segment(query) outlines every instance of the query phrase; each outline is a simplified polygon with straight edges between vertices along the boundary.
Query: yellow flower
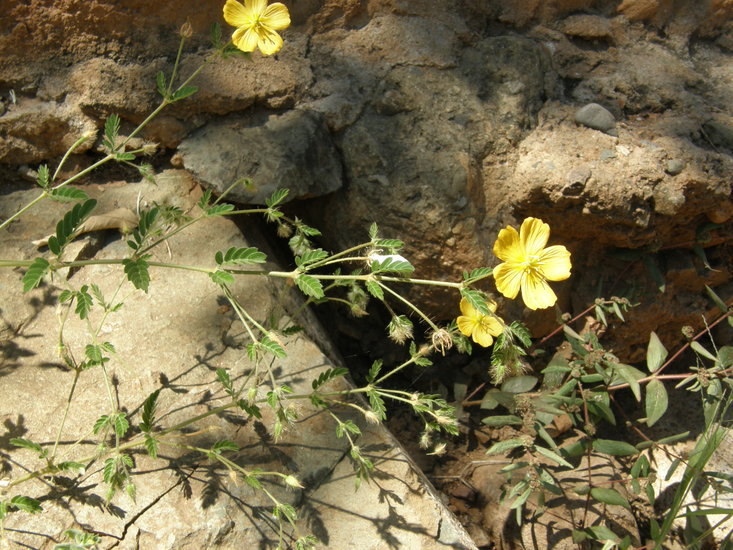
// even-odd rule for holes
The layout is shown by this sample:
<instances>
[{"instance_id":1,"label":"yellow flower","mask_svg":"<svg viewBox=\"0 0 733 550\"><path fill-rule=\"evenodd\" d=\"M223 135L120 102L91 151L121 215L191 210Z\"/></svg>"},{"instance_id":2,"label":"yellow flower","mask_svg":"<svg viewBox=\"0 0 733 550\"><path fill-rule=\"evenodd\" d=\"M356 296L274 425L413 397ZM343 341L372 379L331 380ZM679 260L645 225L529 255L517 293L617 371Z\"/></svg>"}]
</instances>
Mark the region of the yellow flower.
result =
<instances>
[{"instance_id":1,"label":"yellow flower","mask_svg":"<svg viewBox=\"0 0 733 550\"><path fill-rule=\"evenodd\" d=\"M467 337L471 337L474 342L484 347L489 347L493 341L493 336L497 336L501 334L503 330L503 324L497 316L491 315L485 315L476 310L466 298L462 298L460 304L460 308L462 315L457 318L457 324L461 333ZM493 313L496 309L496 303L492 300L487 300L488 309Z\"/></svg>"},{"instance_id":2,"label":"yellow flower","mask_svg":"<svg viewBox=\"0 0 733 550\"><path fill-rule=\"evenodd\" d=\"M569 278L571 269L570 252L563 246L557 245L544 248L550 236L550 226L539 219L529 217L523 221L519 233L513 227L508 226L500 231L493 248L494 254L504 262L493 269L497 289L506 297L514 300L521 289L523 300L527 307L533 310L546 308L556 304L557 297L546 281L560 281Z\"/></svg>"},{"instance_id":3,"label":"yellow flower","mask_svg":"<svg viewBox=\"0 0 733 550\"><path fill-rule=\"evenodd\" d=\"M244 5L235 0L227 0L223 10L225 22L237 28L232 35L232 42L239 49L246 52L251 52L258 48L265 55L272 55L279 51L283 44L283 40L276 31L286 29L290 24L290 16L286 6L278 2L268 6L266 0L244 0Z\"/></svg>"}]
</instances>

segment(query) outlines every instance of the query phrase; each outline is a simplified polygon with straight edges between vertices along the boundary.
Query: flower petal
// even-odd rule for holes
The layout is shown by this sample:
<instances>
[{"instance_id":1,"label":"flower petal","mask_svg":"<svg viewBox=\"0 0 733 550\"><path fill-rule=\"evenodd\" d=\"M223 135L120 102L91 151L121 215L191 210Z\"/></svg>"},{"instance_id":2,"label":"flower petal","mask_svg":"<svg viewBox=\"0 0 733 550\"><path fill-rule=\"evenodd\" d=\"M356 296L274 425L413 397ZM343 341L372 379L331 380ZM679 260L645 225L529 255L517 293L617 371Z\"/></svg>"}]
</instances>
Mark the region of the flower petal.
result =
<instances>
[{"instance_id":1,"label":"flower petal","mask_svg":"<svg viewBox=\"0 0 733 550\"><path fill-rule=\"evenodd\" d=\"M499 232L498 236L493 248L494 254L503 261L507 262L512 261L520 263L524 261L525 254L520 245L519 235L517 231L514 227L508 226Z\"/></svg>"},{"instance_id":2,"label":"flower petal","mask_svg":"<svg viewBox=\"0 0 733 550\"><path fill-rule=\"evenodd\" d=\"M530 217L524 220L520 228L520 239L521 245L526 255L538 255L547 243L550 233L550 226L539 219Z\"/></svg>"},{"instance_id":3,"label":"flower petal","mask_svg":"<svg viewBox=\"0 0 733 550\"><path fill-rule=\"evenodd\" d=\"M244 0L245 9L249 10L254 20L260 19L267 6L267 0Z\"/></svg>"},{"instance_id":4,"label":"flower petal","mask_svg":"<svg viewBox=\"0 0 733 550\"><path fill-rule=\"evenodd\" d=\"M476 310L468 300L465 297L461 299L460 306L461 313L465 316L473 318L477 318L478 314Z\"/></svg>"},{"instance_id":5,"label":"flower petal","mask_svg":"<svg viewBox=\"0 0 733 550\"><path fill-rule=\"evenodd\" d=\"M502 320L495 316L485 316L482 323L483 328L490 334L493 336L498 336L502 333L504 329L504 325Z\"/></svg>"},{"instance_id":6,"label":"flower petal","mask_svg":"<svg viewBox=\"0 0 733 550\"><path fill-rule=\"evenodd\" d=\"M542 250L539 255L540 263L540 270L546 279L552 281L559 281L564 280L570 277L571 271L570 253L563 245L555 245Z\"/></svg>"},{"instance_id":7,"label":"flower petal","mask_svg":"<svg viewBox=\"0 0 733 550\"><path fill-rule=\"evenodd\" d=\"M506 297L512 299L516 298L520 290L520 286L524 273L524 269L513 264L506 262L494 267L493 274L497 290Z\"/></svg>"},{"instance_id":8,"label":"flower petal","mask_svg":"<svg viewBox=\"0 0 733 550\"><path fill-rule=\"evenodd\" d=\"M463 335L468 337L471 336L477 324L476 319L465 316L459 316L457 319L457 325L460 331Z\"/></svg>"},{"instance_id":9,"label":"flower petal","mask_svg":"<svg viewBox=\"0 0 733 550\"><path fill-rule=\"evenodd\" d=\"M256 49L259 39L257 32L253 28L245 27L240 27L233 32L232 39L233 44L239 49L245 52L251 52Z\"/></svg>"},{"instance_id":10,"label":"flower petal","mask_svg":"<svg viewBox=\"0 0 733 550\"><path fill-rule=\"evenodd\" d=\"M548 308L556 303L557 297L544 278L536 274L529 272L522 280L521 284L522 296L524 302L527 307L532 310Z\"/></svg>"},{"instance_id":11,"label":"flower petal","mask_svg":"<svg viewBox=\"0 0 733 550\"><path fill-rule=\"evenodd\" d=\"M224 6L223 11L224 18L227 23L228 24L235 27L240 27L250 25L252 17L250 11L238 1L234 0L227 0Z\"/></svg>"},{"instance_id":12,"label":"flower petal","mask_svg":"<svg viewBox=\"0 0 733 550\"><path fill-rule=\"evenodd\" d=\"M282 30L288 27L291 22L290 15L286 6L279 2L272 4L265 9L260 19L261 24L274 30Z\"/></svg>"},{"instance_id":13,"label":"flower petal","mask_svg":"<svg viewBox=\"0 0 733 550\"><path fill-rule=\"evenodd\" d=\"M278 33L268 28L260 27L259 32L259 39L258 46L263 55L272 55L278 52L283 47L283 39Z\"/></svg>"},{"instance_id":14,"label":"flower petal","mask_svg":"<svg viewBox=\"0 0 733 550\"><path fill-rule=\"evenodd\" d=\"M493 336L488 332L478 327L473 333L472 340L483 347L489 347L493 342Z\"/></svg>"}]
</instances>

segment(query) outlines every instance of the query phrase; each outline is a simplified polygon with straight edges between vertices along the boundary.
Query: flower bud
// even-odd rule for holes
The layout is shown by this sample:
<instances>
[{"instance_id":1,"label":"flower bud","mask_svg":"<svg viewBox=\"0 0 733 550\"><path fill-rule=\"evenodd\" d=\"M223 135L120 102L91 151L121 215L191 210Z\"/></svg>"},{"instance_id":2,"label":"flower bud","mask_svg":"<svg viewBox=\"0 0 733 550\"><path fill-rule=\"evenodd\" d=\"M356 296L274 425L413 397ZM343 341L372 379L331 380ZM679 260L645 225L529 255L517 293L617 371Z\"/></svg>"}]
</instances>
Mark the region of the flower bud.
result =
<instances>
[{"instance_id":1,"label":"flower bud","mask_svg":"<svg viewBox=\"0 0 733 550\"><path fill-rule=\"evenodd\" d=\"M303 489L304 487L295 476L291 475L287 475L284 479L285 482L288 487L294 488Z\"/></svg>"},{"instance_id":2,"label":"flower bud","mask_svg":"<svg viewBox=\"0 0 733 550\"><path fill-rule=\"evenodd\" d=\"M404 315L396 315L398 316L393 316L388 326L389 337L397 344L402 344L413 337L413 323Z\"/></svg>"}]
</instances>

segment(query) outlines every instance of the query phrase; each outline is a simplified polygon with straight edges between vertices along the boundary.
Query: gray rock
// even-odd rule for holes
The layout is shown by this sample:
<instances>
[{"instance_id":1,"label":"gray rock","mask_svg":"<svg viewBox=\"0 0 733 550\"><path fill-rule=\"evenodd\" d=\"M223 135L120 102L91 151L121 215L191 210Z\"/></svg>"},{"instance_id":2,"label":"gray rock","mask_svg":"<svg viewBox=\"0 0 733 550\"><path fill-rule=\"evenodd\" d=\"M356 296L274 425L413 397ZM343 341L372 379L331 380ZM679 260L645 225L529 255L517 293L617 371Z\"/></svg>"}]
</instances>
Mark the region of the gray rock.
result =
<instances>
[{"instance_id":1,"label":"gray rock","mask_svg":"<svg viewBox=\"0 0 733 550\"><path fill-rule=\"evenodd\" d=\"M225 118L209 123L181 143L179 150L185 167L194 173L201 182L221 193L237 181L251 179L252 187L238 186L227 196L232 200L242 203L262 204L276 189L285 188L290 190L289 200L323 195L337 190L342 184L342 167L340 159L327 128L320 114L302 110L293 110L281 115L271 115L263 120Z\"/></svg>"},{"instance_id":2,"label":"gray rock","mask_svg":"<svg viewBox=\"0 0 733 550\"><path fill-rule=\"evenodd\" d=\"M233 410L195 424L185 440L171 441L207 448L222 438L234 441L242 450L230 457L245 468L293 473L307 488L287 491L281 483L262 481L277 499L296 508L300 532L316 534L325 548L364 548L367 539L373 548L423 548L429 550L476 549L465 531L439 499L431 485L383 425L369 424L350 408L337 413L358 425L364 436L356 441L374 463L376 483L363 483L356 493L347 440L336 437L334 420L306 403L297 404L298 422L275 444L271 438L274 413L263 406L261 423ZM268 498L202 455L162 444L158 460L141 453L135 454L136 501L118 493L108 507L103 505L106 489L99 464L93 461L81 481L75 474L21 485L22 494L43 500L43 511L35 515L10 513L3 524L10 547L46 548L67 529L79 525L95 529L103 537L99 548L213 548L224 550L274 547L278 538ZM237 316L221 307L221 291L201 272L153 269L148 293L131 292L125 282L125 307L105 317L96 303L88 319L100 325L99 338L114 344L116 354L106 367L115 380L114 397L129 414L132 426L139 424L141 403L152 392L159 389L157 424L165 428L222 404L222 388L213 369L225 368L236 381L253 369L242 347L226 341ZM0 268L0 289L3 293L0 340L0 400L1 480L15 480L40 463L29 451L7 444L10 437L24 437L43 442L53 441L74 375L58 358L58 319L52 297L58 295L58 280L23 295L20 271ZM289 356L269 364L278 384L287 383L297 394L310 391L312 381L335 364L329 357L337 357L326 341L315 317L305 309L298 320L320 343L302 333L281 339ZM157 185L147 182L89 188L101 212L123 205L166 204L193 213L201 190L184 170L171 170L157 176ZM153 250L153 258L173 263L212 266L214 251L249 245L233 221L220 217L206 219L173 236L168 249ZM79 378L59 451L68 460L99 451L90 429L101 412L111 408L98 370L88 369ZM249 314L260 320L276 318L287 325L288 313L302 305L302 300L261 277L237 277L231 285L232 293L243 298ZM29 241L50 231L69 206L51 202L14 221L13 230L0 232L0 247L7 258L27 258L40 255ZM105 296L111 299L124 276L118 264L82 266L71 280L75 286L96 282ZM64 329L64 344L77 357L84 355L87 325L72 314ZM0 217L6 217L38 194L33 190L7 193L0 202ZM115 239L95 253L97 259L123 258L129 251L124 239ZM344 380L330 382L335 392L348 387Z\"/></svg>"},{"instance_id":3,"label":"gray rock","mask_svg":"<svg viewBox=\"0 0 733 550\"><path fill-rule=\"evenodd\" d=\"M666 165L665 170L668 174L673 176L677 175L681 173L685 166L684 162L678 159L670 159Z\"/></svg>"},{"instance_id":4,"label":"gray rock","mask_svg":"<svg viewBox=\"0 0 733 550\"><path fill-rule=\"evenodd\" d=\"M575 114L575 122L590 128L595 129L614 136L618 135L615 129L616 122L613 114L604 107L596 103L589 103L578 110Z\"/></svg>"}]
</instances>

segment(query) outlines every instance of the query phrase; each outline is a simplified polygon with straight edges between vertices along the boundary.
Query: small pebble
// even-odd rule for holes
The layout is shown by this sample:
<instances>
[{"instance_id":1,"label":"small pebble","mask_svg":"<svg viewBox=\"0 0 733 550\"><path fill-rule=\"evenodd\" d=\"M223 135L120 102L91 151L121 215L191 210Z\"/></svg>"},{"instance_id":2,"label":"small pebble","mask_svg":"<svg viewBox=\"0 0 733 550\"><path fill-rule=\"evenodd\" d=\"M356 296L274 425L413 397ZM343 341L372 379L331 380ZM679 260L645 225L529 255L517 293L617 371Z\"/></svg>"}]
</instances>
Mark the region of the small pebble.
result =
<instances>
[{"instance_id":1,"label":"small pebble","mask_svg":"<svg viewBox=\"0 0 733 550\"><path fill-rule=\"evenodd\" d=\"M614 150L606 149L601 152L600 156L600 160L608 160L617 158L617 154Z\"/></svg>"},{"instance_id":2,"label":"small pebble","mask_svg":"<svg viewBox=\"0 0 733 550\"><path fill-rule=\"evenodd\" d=\"M677 175L682 172L685 166L684 162L678 159L673 159L668 161L665 170L668 174L673 176Z\"/></svg>"},{"instance_id":3,"label":"small pebble","mask_svg":"<svg viewBox=\"0 0 733 550\"><path fill-rule=\"evenodd\" d=\"M615 128L615 119L612 113L602 106L596 103L590 103L581 108L575 113L575 122L590 128L602 131L610 135L617 137L617 132Z\"/></svg>"}]
</instances>

